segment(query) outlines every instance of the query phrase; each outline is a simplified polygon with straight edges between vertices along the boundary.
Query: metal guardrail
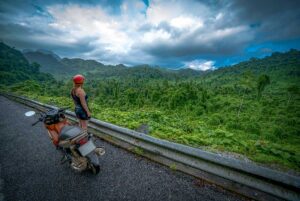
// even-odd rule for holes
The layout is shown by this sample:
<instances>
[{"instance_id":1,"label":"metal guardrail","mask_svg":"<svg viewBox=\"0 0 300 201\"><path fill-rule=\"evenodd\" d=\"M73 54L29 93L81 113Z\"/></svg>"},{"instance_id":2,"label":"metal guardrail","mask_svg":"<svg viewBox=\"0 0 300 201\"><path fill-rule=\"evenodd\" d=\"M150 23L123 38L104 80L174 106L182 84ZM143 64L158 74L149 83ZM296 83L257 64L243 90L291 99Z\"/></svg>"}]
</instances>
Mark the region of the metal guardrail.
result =
<instances>
[{"instance_id":1,"label":"metal guardrail","mask_svg":"<svg viewBox=\"0 0 300 201\"><path fill-rule=\"evenodd\" d=\"M124 128L105 122L92 118L89 122L89 130L97 136L126 149L130 150L163 164L169 166L173 169L179 170L218 185L235 192L239 193L256 200L300 200L300 177L291 175L267 168L235 159L229 158L205 151L187 146L159 139L128 129ZM9 94L1 94L8 98L12 99L39 110L54 108L55 107L22 97ZM74 121L77 118L73 112L67 111L66 113L68 118Z\"/></svg>"}]
</instances>

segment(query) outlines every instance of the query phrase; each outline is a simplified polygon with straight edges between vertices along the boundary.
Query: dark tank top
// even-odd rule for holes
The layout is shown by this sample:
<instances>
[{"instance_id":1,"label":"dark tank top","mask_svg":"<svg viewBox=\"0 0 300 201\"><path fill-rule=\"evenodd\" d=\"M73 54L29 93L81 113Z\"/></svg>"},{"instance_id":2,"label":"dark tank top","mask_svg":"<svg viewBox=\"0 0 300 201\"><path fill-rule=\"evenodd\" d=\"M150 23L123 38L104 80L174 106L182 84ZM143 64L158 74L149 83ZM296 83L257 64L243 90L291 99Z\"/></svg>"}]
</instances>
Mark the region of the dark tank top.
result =
<instances>
[{"instance_id":1,"label":"dark tank top","mask_svg":"<svg viewBox=\"0 0 300 201\"><path fill-rule=\"evenodd\" d=\"M79 97L77 96L75 95L77 94L73 94L73 90L75 93L75 89L74 88L71 92L71 95L74 101L76 107L80 107L83 108ZM85 95L85 100L88 106L88 97L89 96Z\"/></svg>"}]
</instances>

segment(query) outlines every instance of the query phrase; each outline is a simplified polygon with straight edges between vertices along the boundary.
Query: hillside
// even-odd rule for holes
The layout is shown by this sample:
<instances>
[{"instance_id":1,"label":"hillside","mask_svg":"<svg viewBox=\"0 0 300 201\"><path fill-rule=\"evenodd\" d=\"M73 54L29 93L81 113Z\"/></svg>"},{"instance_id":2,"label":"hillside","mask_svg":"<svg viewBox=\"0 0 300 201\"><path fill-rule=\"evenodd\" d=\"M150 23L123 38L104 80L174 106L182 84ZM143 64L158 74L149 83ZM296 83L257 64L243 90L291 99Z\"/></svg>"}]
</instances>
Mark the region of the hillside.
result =
<instances>
[{"instance_id":1,"label":"hillside","mask_svg":"<svg viewBox=\"0 0 300 201\"><path fill-rule=\"evenodd\" d=\"M42 51L36 50L38 51L32 51L26 50L28 51L23 52L23 54L27 60L31 63L35 62L41 65L40 69L41 71L46 73L50 73L55 76L57 76L60 78L64 76L67 76L69 71L70 71L66 66L61 63L61 59L57 56L54 54L50 52Z\"/></svg>"},{"instance_id":2,"label":"hillside","mask_svg":"<svg viewBox=\"0 0 300 201\"><path fill-rule=\"evenodd\" d=\"M271 55L261 59L253 58L248 61L245 61L230 67L223 67L205 75L203 78L206 82L215 85L225 84L230 84L230 81L235 81L240 80L244 73L249 72L254 76L257 76L261 74L265 74L269 75L273 83L273 84L281 82L286 83L300 84L299 82L300 72L300 51L292 49L290 51L283 53L276 52Z\"/></svg>"},{"instance_id":3,"label":"hillside","mask_svg":"<svg viewBox=\"0 0 300 201\"><path fill-rule=\"evenodd\" d=\"M61 61L62 64L69 67L70 71L71 69L75 70L79 70L84 72L91 71L96 68L104 68L108 66L105 66L105 65L94 60L85 60L78 58L71 59L67 58L63 58Z\"/></svg>"},{"instance_id":4,"label":"hillside","mask_svg":"<svg viewBox=\"0 0 300 201\"><path fill-rule=\"evenodd\" d=\"M28 80L34 80L38 81L53 80L53 77L49 74L41 73L39 70L39 65L35 63L31 64L26 59L21 52L4 44L4 43L0 42L0 76L1 84L4 85L10 85Z\"/></svg>"},{"instance_id":5,"label":"hillside","mask_svg":"<svg viewBox=\"0 0 300 201\"><path fill-rule=\"evenodd\" d=\"M118 79L123 80L132 79L155 80L163 79L171 81L188 79L198 77L203 74L203 72L190 69L172 70L162 68L158 67L154 67L147 65L139 65L137 66L132 67L128 67L110 66L109 68L103 69L100 71L92 73L88 73L87 76L90 79L94 80L101 79L99 80L106 79Z\"/></svg>"}]
</instances>

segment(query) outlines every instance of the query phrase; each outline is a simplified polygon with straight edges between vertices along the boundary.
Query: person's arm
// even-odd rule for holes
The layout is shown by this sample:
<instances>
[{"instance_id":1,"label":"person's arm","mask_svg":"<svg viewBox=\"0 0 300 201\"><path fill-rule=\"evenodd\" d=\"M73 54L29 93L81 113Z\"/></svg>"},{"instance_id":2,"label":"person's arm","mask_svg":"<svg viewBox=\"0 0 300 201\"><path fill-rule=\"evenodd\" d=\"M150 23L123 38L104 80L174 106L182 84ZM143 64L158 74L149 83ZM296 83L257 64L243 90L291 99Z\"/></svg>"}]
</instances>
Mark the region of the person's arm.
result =
<instances>
[{"instance_id":1,"label":"person's arm","mask_svg":"<svg viewBox=\"0 0 300 201\"><path fill-rule=\"evenodd\" d=\"M90 111L89 110L85 99L85 95L86 95L84 91L81 89L79 89L78 92L78 96L80 100L81 104L83 108L86 112L88 117L92 116L91 115Z\"/></svg>"}]
</instances>

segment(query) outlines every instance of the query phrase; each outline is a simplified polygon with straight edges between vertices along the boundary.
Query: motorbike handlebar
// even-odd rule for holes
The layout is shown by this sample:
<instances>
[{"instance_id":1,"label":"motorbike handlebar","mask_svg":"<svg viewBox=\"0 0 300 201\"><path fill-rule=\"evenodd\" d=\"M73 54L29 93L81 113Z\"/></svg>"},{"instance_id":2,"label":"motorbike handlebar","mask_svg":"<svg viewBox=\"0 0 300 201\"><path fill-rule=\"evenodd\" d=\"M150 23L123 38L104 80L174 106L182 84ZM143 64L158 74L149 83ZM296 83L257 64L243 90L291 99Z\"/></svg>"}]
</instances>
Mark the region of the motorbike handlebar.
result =
<instances>
[{"instance_id":1,"label":"motorbike handlebar","mask_svg":"<svg viewBox=\"0 0 300 201\"><path fill-rule=\"evenodd\" d=\"M32 126L35 126L38 122L42 121L40 122L44 121L44 119L46 116L47 115L46 112L42 111L44 112L39 113L40 117L37 121L32 124ZM69 107L66 107L58 109L58 112L64 112L65 110L71 108Z\"/></svg>"},{"instance_id":2,"label":"motorbike handlebar","mask_svg":"<svg viewBox=\"0 0 300 201\"><path fill-rule=\"evenodd\" d=\"M32 126L34 126L38 123L43 121L45 117L46 116L42 115L41 116L37 121L32 124Z\"/></svg>"},{"instance_id":3,"label":"motorbike handlebar","mask_svg":"<svg viewBox=\"0 0 300 201\"><path fill-rule=\"evenodd\" d=\"M40 123L40 119L38 120L31 125L34 126L35 126L39 121Z\"/></svg>"}]
</instances>

